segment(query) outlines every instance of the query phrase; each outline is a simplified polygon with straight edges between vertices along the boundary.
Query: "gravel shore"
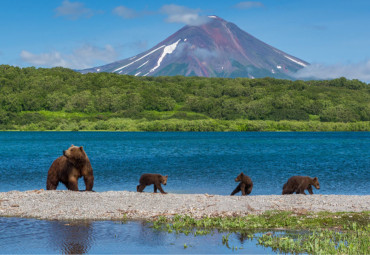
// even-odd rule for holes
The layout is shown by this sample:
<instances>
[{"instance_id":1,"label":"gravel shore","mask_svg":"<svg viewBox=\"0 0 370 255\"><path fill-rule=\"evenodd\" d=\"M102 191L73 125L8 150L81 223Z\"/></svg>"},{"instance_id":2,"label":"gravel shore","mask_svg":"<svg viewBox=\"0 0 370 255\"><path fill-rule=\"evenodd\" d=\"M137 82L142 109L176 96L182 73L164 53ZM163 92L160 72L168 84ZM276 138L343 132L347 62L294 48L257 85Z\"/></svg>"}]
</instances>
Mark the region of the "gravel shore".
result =
<instances>
[{"instance_id":1,"label":"gravel shore","mask_svg":"<svg viewBox=\"0 0 370 255\"><path fill-rule=\"evenodd\" d=\"M197 218L205 216L242 216L248 214L258 214L270 210L277 210L292 211L300 213L325 211L336 212L357 212L370 210L370 195L361 196L353 195L290 195L284 196L280 195L228 196L201 194L164 194L142 193L123 191L89 192L55 191L34 190L25 192L13 191L0 193L0 217L20 217L53 220L120 220L124 219L133 220L148 220L161 215L168 217L178 214L183 215L189 215Z\"/></svg>"}]
</instances>

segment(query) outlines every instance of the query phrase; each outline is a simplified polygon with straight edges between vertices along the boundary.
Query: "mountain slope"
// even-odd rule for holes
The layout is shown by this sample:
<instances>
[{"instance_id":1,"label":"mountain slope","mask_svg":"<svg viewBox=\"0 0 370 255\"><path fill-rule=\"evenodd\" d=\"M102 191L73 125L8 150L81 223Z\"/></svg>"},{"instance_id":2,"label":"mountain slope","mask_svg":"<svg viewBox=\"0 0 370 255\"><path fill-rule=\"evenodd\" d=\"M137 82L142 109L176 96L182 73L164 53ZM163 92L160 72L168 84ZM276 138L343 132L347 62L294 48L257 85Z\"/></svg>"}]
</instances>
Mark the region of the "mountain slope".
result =
<instances>
[{"instance_id":1,"label":"mountain slope","mask_svg":"<svg viewBox=\"0 0 370 255\"><path fill-rule=\"evenodd\" d=\"M242 30L234 24L226 21L216 16L208 16L209 20L207 23L196 26L185 26L181 29L166 39L147 51L130 58L122 60L98 67L82 70L81 73L94 72L109 72L139 76L171 76L175 75L194 76L217 77L248 77L253 78L262 77L289 78L291 74L308 65L308 63L302 60L277 49L261 41Z\"/></svg>"}]
</instances>

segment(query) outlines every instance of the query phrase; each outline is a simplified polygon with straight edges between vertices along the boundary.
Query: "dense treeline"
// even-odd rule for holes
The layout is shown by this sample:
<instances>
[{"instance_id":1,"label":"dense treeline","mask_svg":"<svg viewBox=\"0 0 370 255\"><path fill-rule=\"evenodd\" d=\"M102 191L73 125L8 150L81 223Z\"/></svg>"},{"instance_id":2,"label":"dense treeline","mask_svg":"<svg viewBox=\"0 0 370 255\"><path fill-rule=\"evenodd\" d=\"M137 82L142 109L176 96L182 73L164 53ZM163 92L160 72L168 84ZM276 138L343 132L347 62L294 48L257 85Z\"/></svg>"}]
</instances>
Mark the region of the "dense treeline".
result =
<instances>
[{"instance_id":1,"label":"dense treeline","mask_svg":"<svg viewBox=\"0 0 370 255\"><path fill-rule=\"evenodd\" d=\"M320 81L293 81L268 78L256 79L238 78L234 79L190 77L137 77L105 73L84 75L65 68L40 69L32 68L22 68L0 65L0 130L7 130L132 130L190 130L197 129L197 125L206 125L205 130L339 130L331 125L338 127L338 123L346 123L340 131L356 126L355 130L368 130L370 118L370 88L368 84L355 80L339 79ZM271 123L279 121L291 124L281 129L277 128L277 124L271 124L269 128L249 128L246 123L264 126L260 122ZM301 123L302 128L293 128L293 123ZM319 124L328 122L333 124L329 124ZM200 126L197 130L204 130Z\"/></svg>"}]
</instances>

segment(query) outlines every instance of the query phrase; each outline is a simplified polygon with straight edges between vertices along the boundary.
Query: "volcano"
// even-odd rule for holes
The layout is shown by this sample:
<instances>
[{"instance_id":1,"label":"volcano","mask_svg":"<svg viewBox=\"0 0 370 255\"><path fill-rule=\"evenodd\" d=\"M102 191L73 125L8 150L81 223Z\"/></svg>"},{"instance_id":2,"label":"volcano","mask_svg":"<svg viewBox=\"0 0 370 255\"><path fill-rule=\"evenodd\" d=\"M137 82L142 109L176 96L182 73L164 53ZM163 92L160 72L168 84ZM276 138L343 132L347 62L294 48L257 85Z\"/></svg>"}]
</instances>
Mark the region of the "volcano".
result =
<instances>
[{"instance_id":1,"label":"volcano","mask_svg":"<svg viewBox=\"0 0 370 255\"><path fill-rule=\"evenodd\" d=\"M228 77L232 78L239 77L259 78L264 77L285 78L289 79L294 73L308 65L308 63L300 59L275 48L263 42L244 31L234 24L226 21L216 16L208 16L208 22L194 26L186 25L175 33L149 50L127 59L122 60L101 66L79 71L83 73L94 72L92 73L105 72L138 76L173 76L177 75L190 76L217 77Z\"/></svg>"}]
</instances>

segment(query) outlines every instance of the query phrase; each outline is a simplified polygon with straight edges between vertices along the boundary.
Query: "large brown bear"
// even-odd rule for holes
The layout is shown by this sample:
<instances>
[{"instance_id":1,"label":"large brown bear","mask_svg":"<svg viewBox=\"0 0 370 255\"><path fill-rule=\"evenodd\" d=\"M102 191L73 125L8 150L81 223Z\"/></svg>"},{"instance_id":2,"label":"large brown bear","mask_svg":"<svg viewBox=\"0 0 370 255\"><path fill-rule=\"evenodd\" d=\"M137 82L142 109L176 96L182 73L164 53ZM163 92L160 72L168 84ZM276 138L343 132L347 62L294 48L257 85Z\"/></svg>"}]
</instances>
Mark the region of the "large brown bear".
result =
<instances>
[{"instance_id":1,"label":"large brown bear","mask_svg":"<svg viewBox=\"0 0 370 255\"><path fill-rule=\"evenodd\" d=\"M48 172L46 188L49 190L55 190L61 181L69 190L78 191L78 180L80 177L84 177L85 187L86 185L86 191L92 191L94 182L93 170L91 166L90 162L82 146L80 147L72 145L68 150L63 151L63 155L56 159L52 164Z\"/></svg>"},{"instance_id":2,"label":"large brown bear","mask_svg":"<svg viewBox=\"0 0 370 255\"><path fill-rule=\"evenodd\" d=\"M243 196L248 195L251 193L253 187L253 183L250 177L241 172L237 177L236 176L235 182L240 182L233 192L231 193L231 197L232 196L240 191L241 191Z\"/></svg>"},{"instance_id":3,"label":"large brown bear","mask_svg":"<svg viewBox=\"0 0 370 255\"><path fill-rule=\"evenodd\" d=\"M317 177L312 178L308 176L293 176L288 179L287 183L284 184L282 194L283 195L296 193L297 194L302 194L306 195L307 194L303 191L307 189L310 194L313 194L312 185L317 189L321 189Z\"/></svg>"},{"instance_id":4,"label":"large brown bear","mask_svg":"<svg viewBox=\"0 0 370 255\"><path fill-rule=\"evenodd\" d=\"M161 184L166 185L168 177L167 175L165 176L163 176L159 174L142 174L139 181L140 184L137 187L137 192L142 192L146 186L154 184L154 193L157 193L157 189L159 189L162 194L168 194L162 189Z\"/></svg>"}]
</instances>

